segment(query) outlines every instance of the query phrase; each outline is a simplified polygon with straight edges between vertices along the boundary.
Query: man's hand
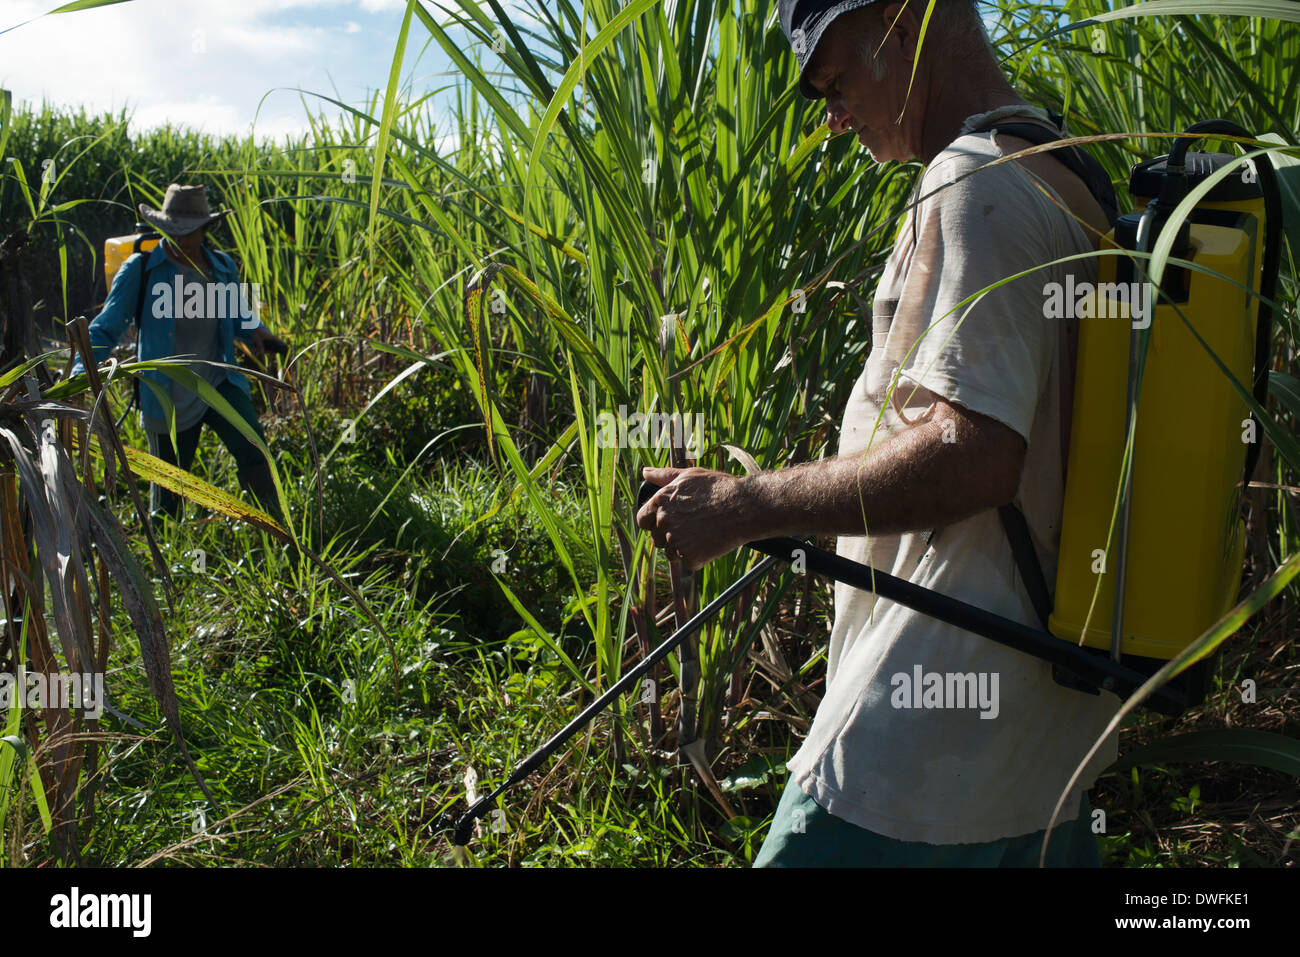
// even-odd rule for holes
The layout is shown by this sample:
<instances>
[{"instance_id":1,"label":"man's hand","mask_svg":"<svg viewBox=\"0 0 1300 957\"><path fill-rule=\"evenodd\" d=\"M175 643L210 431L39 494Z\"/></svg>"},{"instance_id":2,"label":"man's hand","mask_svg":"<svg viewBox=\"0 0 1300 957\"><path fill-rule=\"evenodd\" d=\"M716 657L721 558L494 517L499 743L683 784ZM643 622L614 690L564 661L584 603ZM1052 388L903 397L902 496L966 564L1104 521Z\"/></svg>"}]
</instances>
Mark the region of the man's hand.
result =
<instances>
[{"instance_id":1,"label":"man's hand","mask_svg":"<svg viewBox=\"0 0 1300 957\"><path fill-rule=\"evenodd\" d=\"M637 526L650 532L657 548L663 549L670 560L679 561L689 569L696 570L715 558L751 541L743 478L699 467L685 469L643 468L643 479L663 487L637 512Z\"/></svg>"},{"instance_id":2,"label":"man's hand","mask_svg":"<svg viewBox=\"0 0 1300 957\"><path fill-rule=\"evenodd\" d=\"M283 354L288 352L289 348L287 343L268 331L265 326L259 326L250 333L258 357L263 357L268 352Z\"/></svg>"}]
</instances>

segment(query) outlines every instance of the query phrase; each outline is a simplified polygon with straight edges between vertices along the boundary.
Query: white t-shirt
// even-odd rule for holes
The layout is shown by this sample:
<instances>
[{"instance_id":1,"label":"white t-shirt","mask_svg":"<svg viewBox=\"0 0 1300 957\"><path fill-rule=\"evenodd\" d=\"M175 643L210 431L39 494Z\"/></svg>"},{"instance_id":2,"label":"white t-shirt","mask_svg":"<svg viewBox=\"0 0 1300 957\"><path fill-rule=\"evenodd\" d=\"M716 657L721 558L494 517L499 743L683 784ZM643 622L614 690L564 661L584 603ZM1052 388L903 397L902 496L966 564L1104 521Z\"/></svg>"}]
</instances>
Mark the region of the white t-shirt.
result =
<instances>
[{"instance_id":1,"label":"white t-shirt","mask_svg":"<svg viewBox=\"0 0 1300 957\"><path fill-rule=\"evenodd\" d=\"M804 745L789 763L794 779L820 806L848 822L898 840L945 844L987 842L1044 829L1066 782L1119 706L1113 694L1090 695L1055 684L1050 664L852 587L836 585L826 693ZM931 393L1008 425L1028 442L1016 503L1025 515L1050 589L1054 585L1064 489L1061 418L1064 331L1060 320L1044 318L1044 283L1095 280L1095 258L1040 269L954 311L956 304L996 281L1053 260L1093 249L1082 229L1052 202L1057 193L1013 161L959 178L1002 156L988 132L962 134L925 169L916 197L935 194L915 208L903 224L873 302L873 348L844 413L839 454L857 455L901 425L927 413ZM1041 628L996 510L929 532L838 539L838 554L1006 617ZM1110 736L1064 805L1062 821L1077 816L1082 793L1116 756L1115 735ZM901 368L897 386L890 398L891 381Z\"/></svg>"}]
</instances>

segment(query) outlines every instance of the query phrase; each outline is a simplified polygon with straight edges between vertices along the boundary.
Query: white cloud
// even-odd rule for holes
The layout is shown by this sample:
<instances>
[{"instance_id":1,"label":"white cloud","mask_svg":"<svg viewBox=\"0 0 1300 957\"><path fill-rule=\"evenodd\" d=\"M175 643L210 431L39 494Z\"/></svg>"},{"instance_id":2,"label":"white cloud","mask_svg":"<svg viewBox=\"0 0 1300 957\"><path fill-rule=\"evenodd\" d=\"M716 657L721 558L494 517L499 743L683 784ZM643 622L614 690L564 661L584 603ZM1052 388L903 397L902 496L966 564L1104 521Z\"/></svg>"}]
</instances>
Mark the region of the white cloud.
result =
<instances>
[{"instance_id":1,"label":"white cloud","mask_svg":"<svg viewBox=\"0 0 1300 957\"><path fill-rule=\"evenodd\" d=\"M199 0L135 0L102 8L44 17L0 36L0 87L11 89L16 100L85 108L93 112L134 109L132 126L138 130L169 122L180 123L214 133L247 132L261 103L258 133L298 132L309 128L296 87L358 102L366 91L384 86L403 2L396 0L224 0L216 5ZM53 6L51 0L6 0L0 7L0 30L40 15ZM333 106L309 97L311 109L335 111ZM368 14L365 30L347 15Z\"/></svg>"},{"instance_id":2,"label":"white cloud","mask_svg":"<svg viewBox=\"0 0 1300 957\"><path fill-rule=\"evenodd\" d=\"M187 100L172 99L146 104L136 109L133 118L134 124L143 129L170 123L219 134L232 133L247 133L248 123L242 117L238 108L233 104L221 100L218 96L211 95Z\"/></svg>"},{"instance_id":3,"label":"white cloud","mask_svg":"<svg viewBox=\"0 0 1300 957\"><path fill-rule=\"evenodd\" d=\"M288 59L305 54L319 54L323 52L328 31L318 28L296 27L270 27L258 24L222 26L218 27L211 41L209 52L221 55L236 55L245 54L273 61Z\"/></svg>"},{"instance_id":4,"label":"white cloud","mask_svg":"<svg viewBox=\"0 0 1300 957\"><path fill-rule=\"evenodd\" d=\"M258 140L269 139L278 140L285 136L301 133L309 127L301 112L272 112L265 109L257 116L255 127L241 107L212 95L187 99L174 99L142 105L135 110L132 119L132 130L137 131L167 124L188 127L218 136L230 135L245 136L252 132Z\"/></svg>"}]
</instances>

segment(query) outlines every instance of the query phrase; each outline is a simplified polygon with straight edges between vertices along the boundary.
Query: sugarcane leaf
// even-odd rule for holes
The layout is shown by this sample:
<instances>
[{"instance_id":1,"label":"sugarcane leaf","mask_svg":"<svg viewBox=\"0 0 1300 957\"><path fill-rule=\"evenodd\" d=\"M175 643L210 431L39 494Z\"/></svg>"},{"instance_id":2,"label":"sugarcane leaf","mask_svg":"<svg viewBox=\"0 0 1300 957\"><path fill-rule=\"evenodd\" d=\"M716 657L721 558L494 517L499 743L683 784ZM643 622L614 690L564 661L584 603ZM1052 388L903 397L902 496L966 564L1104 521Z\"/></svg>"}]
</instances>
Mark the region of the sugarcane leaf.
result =
<instances>
[{"instance_id":1,"label":"sugarcane leaf","mask_svg":"<svg viewBox=\"0 0 1300 957\"><path fill-rule=\"evenodd\" d=\"M401 68L410 27L412 11L417 4L408 1L397 39L384 99L383 110L375 149L370 197L368 226L369 236L368 248L373 252L375 245L374 240L384 164L397 111L396 104L401 74Z\"/></svg>"},{"instance_id":2,"label":"sugarcane leaf","mask_svg":"<svg viewBox=\"0 0 1300 957\"><path fill-rule=\"evenodd\" d=\"M131 0L69 0L71 1L49 10L45 14L32 17L10 27L0 30L0 35L2 35L41 18L43 16L67 13L126 2Z\"/></svg>"},{"instance_id":3,"label":"sugarcane leaf","mask_svg":"<svg viewBox=\"0 0 1300 957\"><path fill-rule=\"evenodd\" d=\"M91 532L99 554L113 579L133 625L140 644L141 658L152 693L160 705L182 757L194 778L214 809L222 810L193 760L183 735L178 703L171 672L170 649L165 627L150 584L131 552L115 520L105 514L98 504L87 499L85 503L91 519Z\"/></svg>"},{"instance_id":4,"label":"sugarcane leaf","mask_svg":"<svg viewBox=\"0 0 1300 957\"><path fill-rule=\"evenodd\" d=\"M579 57L571 63L538 123L531 147L524 184L523 210L531 209L531 200L539 173L542 149L555 126L559 121L564 105L576 87L585 77L588 67L615 38L638 17L660 0L630 0L583 48Z\"/></svg>"},{"instance_id":5,"label":"sugarcane leaf","mask_svg":"<svg viewBox=\"0 0 1300 957\"><path fill-rule=\"evenodd\" d=\"M101 7L131 1L129 0L73 0L48 11L47 15L60 14Z\"/></svg>"},{"instance_id":6,"label":"sugarcane leaf","mask_svg":"<svg viewBox=\"0 0 1300 957\"><path fill-rule=\"evenodd\" d=\"M127 459L133 471L140 477L172 492L183 496L201 506L236 520L245 522L275 535L282 540L289 541L289 535L271 516L242 499L144 451L127 446L125 450ZM101 460L105 460L100 441L93 435L88 444L91 453Z\"/></svg>"},{"instance_id":7,"label":"sugarcane leaf","mask_svg":"<svg viewBox=\"0 0 1300 957\"><path fill-rule=\"evenodd\" d=\"M204 379L187 368L169 364L159 366L159 370L199 396L203 401L231 424L262 453L276 492L277 502L283 516L289 516L290 512L279 474L269 450L261 437L254 428L240 413L236 411L219 391ZM285 528L272 521L272 524L286 534L292 543L297 541L292 522L288 522ZM265 515L259 511L252 510L246 520L255 520L253 513ZM236 368L224 363L209 363L209 365L231 368Z\"/></svg>"},{"instance_id":8,"label":"sugarcane leaf","mask_svg":"<svg viewBox=\"0 0 1300 957\"><path fill-rule=\"evenodd\" d=\"M1300 740L1282 734L1252 729L1233 728L1201 730L1159 740L1128 753L1119 758L1107 771L1120 772L1134 767L1207 761L1243 763L1272 769L1300 777Z\"/></svg>"},{"instance_id":9,"label":"sugarcane leaf","mask_svg":"<svg viewBox=\"0 0 1300 957\"><path fill-rule=\"evenodd\" d=\"M0 376L0 388L7 387L50 358L60 354L56 351L51 351L20 363L7 371Z\"/></svg>"},{"instance_id":10,"label":"sugarcane leaf","mask_svg":"<svg viewBox=\"0 0 1300 957\"><path fill-rule=\"evenodd\" d=\"M1277 152L1270 156L1275 172L1282 209L1282 228L1290 244L1293 255L1300 255L1300 158L1283 152ZM1265 133L1258 136L1259 140L1280 145L1290 145L1277 133Z\"/></svg>"},{"instance_id":11,"label":"sugarcane leaf","mask_svg":"<svg viewBox=\"0 0 1300 957\"><path fill-rule=\"evenodd\" d=\"M73 540L74 532L85 531L76 506L78 500L84 501L74 477L71 483L66 482L65 467L70 470L71 466L58 443L40 440L37 452L28 448L18 430L0 426L0 435L8 442L27 506L32 514L32 531L36 555L48 585L55 622L67 665L72 671L89 672L91 659L87 642L89 622L75 612L80 610L76 597L80 588L85 593L85 572L80 558L81 550Z\"/></svg>"},{"instance_id":12,"label":"sugarcane leaf","mask_svg":"<svg viewBox=\"0 0 1300 957\"><path fill-rule=\"evenodd\" d=\"M594 694L595 690L576 663L571 659L551 634L530 612L507 585L499 577L494 575L499 586L507 599L537 638L559 658L571 675L590 693Z\"/></svg>"},{"instance_id":13,"label":"sugarcane leaf","mask_svg":"<svg viewBox=\"0 0 1300 957\"><path fill-rule=\"evenodd\" d=\"M30 762L29 779L34 802L46 833L48 834L52 831L54 826L45 791L41 778L37 762L32 758Z\"/></svg>"},{"instance_id":14,"label":"sugarcane leaf","mask_svg":"<svg viewBox=\"0 0 1300 957\"><path fill-rule=\"evenodd\" d=\"M1102 13L1070 26L1082 26L1086 23L1100 23L1115 20L1152 16L1201 15L1254 17L1287 21L1300 22L1300 4L1293 0L1148 0Z\"/></svg>"},{"instance_id":15,"label":"sugarcane leaf","mask_svg":"<svg viewBox=\"0 0 1300 957\"><path fill-rule=\"evenodd\" d=\"M1290 412L1294 415L1300 416L1300 379L1285 373L1270 371L1268 375L1268 384L1269 392Z\"/></svg>"},{"instance_id":16,"label":"sugarcane leaf","mask_svg":"<svg viewBox=\"0 0 1300 957\"><path fill-rule=\"evenodd\" d=\"M10 781L14 777L13 770L16 763L21 763L21 757L16 754L16 747L20 745L25 749L21 739L17 739L17 745L9 747L0 747L0 833L4 833L4 826L13 789L10 785ZM6 736L0 740L12 744L16 736ZM3 846L0 842L0 862L4 861Z\"/></svg>"}]
</instances>

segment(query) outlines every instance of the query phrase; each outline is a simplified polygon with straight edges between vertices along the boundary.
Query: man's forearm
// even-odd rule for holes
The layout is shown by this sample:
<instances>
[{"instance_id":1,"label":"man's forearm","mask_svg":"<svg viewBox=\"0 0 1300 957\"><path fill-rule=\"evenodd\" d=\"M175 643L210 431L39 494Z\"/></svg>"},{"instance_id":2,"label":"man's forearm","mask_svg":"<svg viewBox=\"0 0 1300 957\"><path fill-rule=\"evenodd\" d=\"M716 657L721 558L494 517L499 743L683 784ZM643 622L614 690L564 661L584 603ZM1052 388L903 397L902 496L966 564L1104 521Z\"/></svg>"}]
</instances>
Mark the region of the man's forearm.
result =
<instances>
[{"instance_id":1,"label":"man's forearm","mask_svg":"<svg viewBox=\"0 0 1300 957\"><path fill-rule=\"evenodd\" d=\"M1003 423L935 398L925 419L891 435L884 435L863 455L836 458L743 478L702 468L645 468L645 478L664 488L638 510L637 524L650 532L657 547L667 550L669 557L695 568L750 541L785 535L877 535L943 526L1013 500L1027 448L1021 435Z\"/></svg>"},{"instance_id":2,"label":"man's forearm","mask_svg":"<svg viewBox=\"0 0 1300 957\"><path fill-rule=\"evenodd\" d=\"M1009 501L1014 496L1024 452L1023 439L1003 425L962 410L954 415L938 415L898 433L878 438L867 452L743 478L741 496L755 538L785 535L881 535L943 526Z\"/></svg>"}]
</instances>

